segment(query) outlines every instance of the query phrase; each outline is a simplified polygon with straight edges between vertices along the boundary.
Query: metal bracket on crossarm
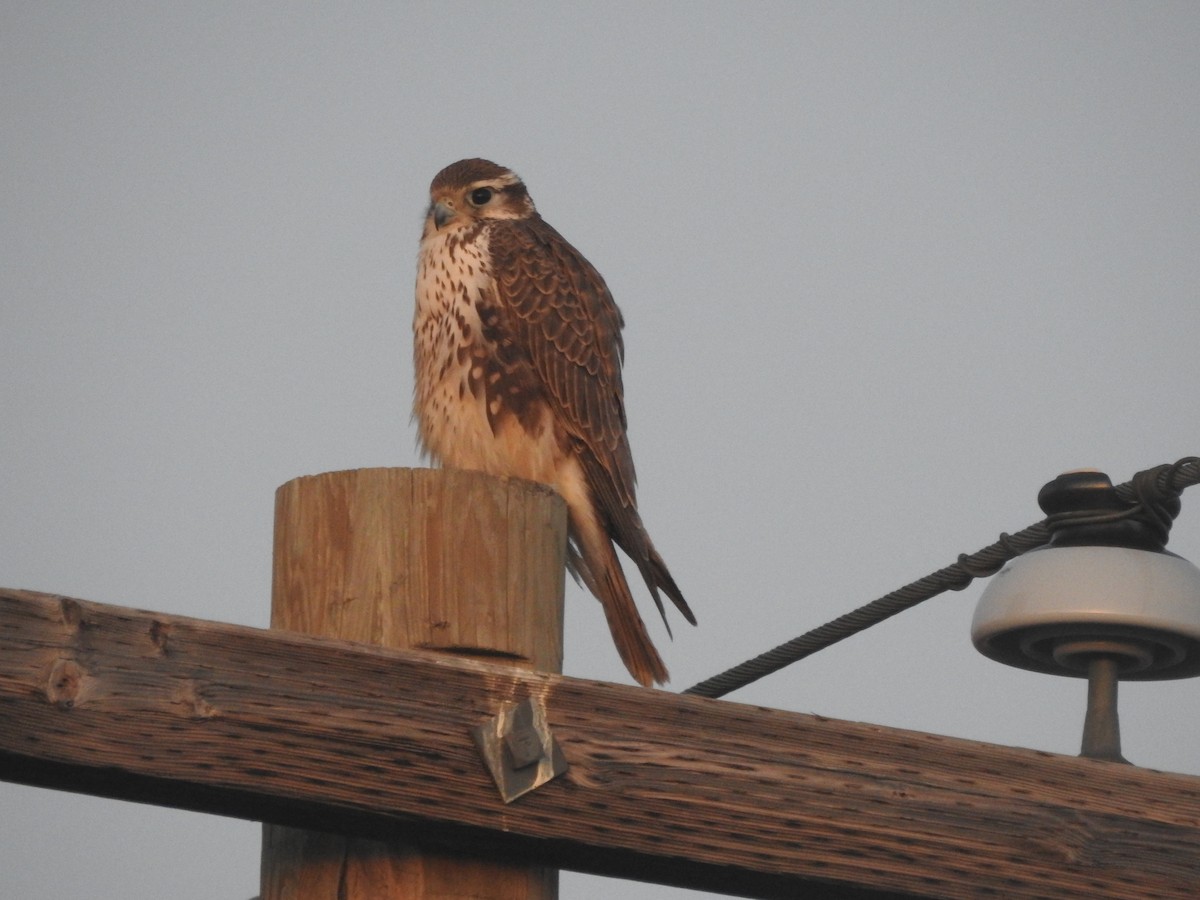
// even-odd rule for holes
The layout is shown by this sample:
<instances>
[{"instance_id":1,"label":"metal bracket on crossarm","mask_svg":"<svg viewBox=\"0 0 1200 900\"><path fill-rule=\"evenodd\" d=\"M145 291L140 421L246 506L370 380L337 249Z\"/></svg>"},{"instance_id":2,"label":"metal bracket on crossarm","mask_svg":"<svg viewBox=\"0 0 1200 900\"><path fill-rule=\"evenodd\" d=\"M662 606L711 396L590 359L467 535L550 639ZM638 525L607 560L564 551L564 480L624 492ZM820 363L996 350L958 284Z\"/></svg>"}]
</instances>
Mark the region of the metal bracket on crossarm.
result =
<instances>
[{"instance_id":1,"label":"metal bracket on crossarm","mask_svg":"<svg viewBox=\"0 0 1200 900\"><path fill-rule=\"evenodd\" d=\"M531 697L517 703L505 703L498 715L473 728L472 735L505 803L510 803L568 770L568 764L547 723L543 703Z\"/></svg>"}]
</instances>

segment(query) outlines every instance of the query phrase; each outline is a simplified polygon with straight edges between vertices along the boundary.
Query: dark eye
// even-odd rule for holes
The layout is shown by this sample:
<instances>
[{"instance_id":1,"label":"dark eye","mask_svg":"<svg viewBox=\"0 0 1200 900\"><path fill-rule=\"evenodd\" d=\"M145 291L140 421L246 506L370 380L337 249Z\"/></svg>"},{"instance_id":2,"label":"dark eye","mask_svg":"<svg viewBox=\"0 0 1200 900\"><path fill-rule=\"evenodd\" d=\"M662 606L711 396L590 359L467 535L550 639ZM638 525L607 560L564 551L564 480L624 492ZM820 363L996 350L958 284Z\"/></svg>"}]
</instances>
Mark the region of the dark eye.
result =
<instances>
[{"instance_id":1,"label":"dark eye","mask_svg":"<svg viewBox=\"0 0 1200 900\"><path fill-rule=\"evenodd\" d=\"M481 206L486 204L493 196L493 190L490 188L483 187L475 189L471 192L470 197L471 202L476 206Z\"/></svg>"}]
</instances>

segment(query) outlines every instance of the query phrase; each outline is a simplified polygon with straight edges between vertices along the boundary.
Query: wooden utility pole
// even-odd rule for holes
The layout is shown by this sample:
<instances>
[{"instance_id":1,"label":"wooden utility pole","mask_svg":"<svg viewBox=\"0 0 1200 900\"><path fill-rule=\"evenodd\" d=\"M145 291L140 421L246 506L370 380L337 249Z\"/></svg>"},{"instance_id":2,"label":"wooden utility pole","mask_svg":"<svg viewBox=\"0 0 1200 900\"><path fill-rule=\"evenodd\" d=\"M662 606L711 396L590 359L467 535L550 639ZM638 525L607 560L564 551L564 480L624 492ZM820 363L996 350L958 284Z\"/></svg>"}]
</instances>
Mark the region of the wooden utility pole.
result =
<instances>
[{"instance_id":1,"label":"wooden utility pole","mask_svg":"<svg viewBox=\"0 0 1200 900\"><path fill-rule=\"evenodd\" d=\"M468 472L395 469L361 469L293 479L277 490L271 627L402 649L432 649L543 672L561 673L563 591L566 517L564 504L549 488L524 481L494 479ZM557 895L557 870L445 855L415 845L384 842L267 824L264 828L261 891L262 900L455 900L553 900ZM379 692L398 689L381 683Z\"/></svg>"},{"instance_id":2,"label":"wooden utility pole","mask_svg":"<svg viewBox=\"0 0 1200 900\"><path fill-rule=\"evenodd\" d=\"M1200 778L1142 768L536 672L438 653L384 648L0 588L0 780L371 838L390 850L397 838L460 853L753 897L894 900L897 896L1134 899L1200 897ZM507 805L483 765L470 732L505 703L537 697L570 768L566 773Z\"/></svg>"}]
</instances>

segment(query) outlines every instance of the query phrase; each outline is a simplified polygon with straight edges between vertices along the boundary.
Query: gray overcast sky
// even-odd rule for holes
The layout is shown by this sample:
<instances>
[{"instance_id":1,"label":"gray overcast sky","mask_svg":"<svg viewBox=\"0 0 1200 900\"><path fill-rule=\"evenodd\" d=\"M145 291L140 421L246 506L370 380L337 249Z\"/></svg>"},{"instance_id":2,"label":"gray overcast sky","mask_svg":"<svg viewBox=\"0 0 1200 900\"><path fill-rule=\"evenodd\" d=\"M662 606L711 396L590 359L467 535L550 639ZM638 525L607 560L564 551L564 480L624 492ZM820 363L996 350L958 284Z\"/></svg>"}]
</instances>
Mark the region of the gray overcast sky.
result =
<instances>
[{"instance_id":1,"label":"gray overcast sky","mask_svg":"<svg viewBox=\"0 0 1200 900\"><path fill-rule=\"evenodd\" d=\"M1037 520L1036 491L1062 469L1096 465L1123 482L1139 469L1200 452L1196 397L1200 365L1200 5L1192 3L547 4L1 3L2 269L0 321L0 584L261 627L268 621L273 490L295 476L336 469L418 465L410 414L413 265L429 179L451 160L481 154L520 172L544 216L601 269L626 316L628 410L644 520L701 622L655 633L678 690ZM1075 754L1085 705L1083 682L1032 675L984 660L968 642L978 587L942 597L731 697L742 702ZM0 784L0 896L7 898L247 898L257 890L257 825ZM1200 775L1200 682L1123 686L1124 749L1140 765ZM628 683L594 600L569 584L566 673ZM685 896L665 888L564 874L563 898ZM1200 493L1186 494L1170 548L1200 563Z\"/></svg>"}]
</instances>

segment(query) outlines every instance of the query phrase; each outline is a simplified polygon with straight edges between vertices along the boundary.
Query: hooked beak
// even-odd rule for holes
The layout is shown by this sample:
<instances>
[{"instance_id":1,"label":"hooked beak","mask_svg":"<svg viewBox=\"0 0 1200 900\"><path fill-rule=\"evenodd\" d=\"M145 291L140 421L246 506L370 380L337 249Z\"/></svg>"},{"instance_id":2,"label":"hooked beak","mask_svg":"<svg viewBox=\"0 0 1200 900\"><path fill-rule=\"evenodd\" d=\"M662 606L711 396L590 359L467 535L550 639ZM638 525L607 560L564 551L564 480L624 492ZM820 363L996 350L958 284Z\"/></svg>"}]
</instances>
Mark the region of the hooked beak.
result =
<instances>
[{"instance_id":1,"label":"hooked beak","mask_svg":"<svg viewBox=\"0 0 1200 900\"><path fill-rule=\"evenodd\" d=\"M436 228L441 229L448 222L458 214L452 205L448 205L445 201L436 201L431 208L431 212Z\"/></svg>"}]
</instances>

